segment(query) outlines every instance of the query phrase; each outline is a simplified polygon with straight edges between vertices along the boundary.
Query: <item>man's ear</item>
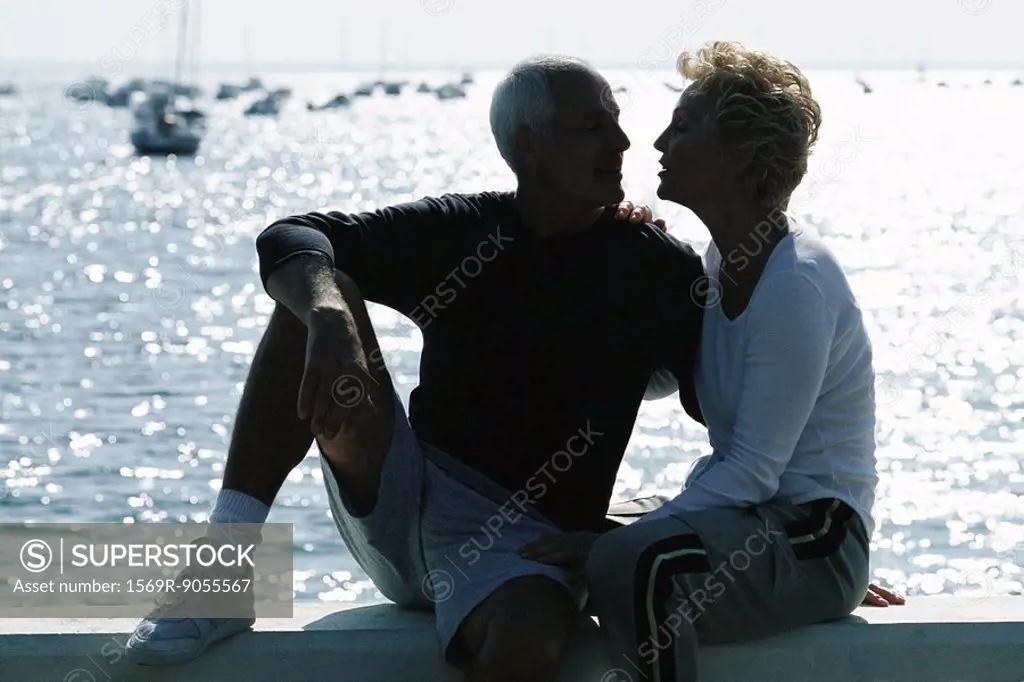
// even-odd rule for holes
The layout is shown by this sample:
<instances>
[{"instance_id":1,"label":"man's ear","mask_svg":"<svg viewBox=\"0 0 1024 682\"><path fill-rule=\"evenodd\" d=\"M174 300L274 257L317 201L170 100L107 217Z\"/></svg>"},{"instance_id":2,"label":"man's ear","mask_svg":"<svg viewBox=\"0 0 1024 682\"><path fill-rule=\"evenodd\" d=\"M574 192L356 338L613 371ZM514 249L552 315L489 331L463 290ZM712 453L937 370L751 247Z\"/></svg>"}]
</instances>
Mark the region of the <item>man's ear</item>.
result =
<instances>
[{"instance_id":1,"label":"man's ear","mask_svg":"<svg viewBox=\"0 0 1024 682\"><path fill-rule=\"evenodd\" d=\"M536 137L531 129L524 125L520 125L513 136L515 152L520 166L528 168L534 166L534 160L538 151L536 141Z\"/></svg>"}]
</instances>

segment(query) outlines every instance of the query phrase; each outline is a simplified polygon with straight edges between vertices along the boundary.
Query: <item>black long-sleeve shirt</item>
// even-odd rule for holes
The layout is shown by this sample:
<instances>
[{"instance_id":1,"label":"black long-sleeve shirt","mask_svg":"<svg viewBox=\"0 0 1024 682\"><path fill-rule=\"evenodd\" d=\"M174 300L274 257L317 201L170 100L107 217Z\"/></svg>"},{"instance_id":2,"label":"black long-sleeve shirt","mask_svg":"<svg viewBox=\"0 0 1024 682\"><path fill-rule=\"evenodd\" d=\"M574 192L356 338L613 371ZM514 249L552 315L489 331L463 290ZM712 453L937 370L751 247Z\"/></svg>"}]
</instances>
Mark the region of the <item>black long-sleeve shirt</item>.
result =
<instances>
[{"instance_id":1,"label":"black long-sleeve shirt","mask_svg":"<svg viewBox=\"0 0 1024 682\"><path fill-rule=\"evenodd\" d=\"M630 224L606 213L587 231L542 237L523 226L510 192L465 195L451 194L358 214L312 213L276 221L256 239L263 284L281 264L300 253L320 256L353 278L366 299L405 313L421 328L423 336L419 384L410 397L409 418L419 438L441 449L515 493L511 505L532 504L566 531L600 529L647 383L656 368L670 368L681 380L681 397L690 416L701 419L690 381L700 334L703 301L695 296L704 273L699 255L653 226Z\"/></svg>"}]
</instances>

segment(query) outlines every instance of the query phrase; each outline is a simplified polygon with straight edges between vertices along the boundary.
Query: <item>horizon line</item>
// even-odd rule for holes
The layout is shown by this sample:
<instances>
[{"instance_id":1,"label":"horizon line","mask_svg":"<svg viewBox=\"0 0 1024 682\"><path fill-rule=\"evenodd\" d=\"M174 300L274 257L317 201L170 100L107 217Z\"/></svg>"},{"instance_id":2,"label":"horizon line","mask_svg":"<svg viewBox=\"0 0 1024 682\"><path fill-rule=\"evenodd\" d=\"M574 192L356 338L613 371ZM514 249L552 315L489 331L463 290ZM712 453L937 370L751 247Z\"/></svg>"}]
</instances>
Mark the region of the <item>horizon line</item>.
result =
<instances>
[{"instance_id":1,"label":"horizon line","mask_svg":"<svg viewBox=\"0 0 1024 682\"><path fill-rule=\"evenodd\" d=\"M400 62L382 64L378 61L352 62L342 63L327 61L264 62L228 61L208 61L199 65L199 72L221 68L259 70L293 70L297 69L343 71L373 71L390 70L413 71L439 70L460 71L481 70L485 71L506 70L513 65L514 61L489 61L472 64L454 64L450 61L418 63ZM879 69L918 69L931 70L965 68L1011 69L1024 69L1024 62L979 61L869 60L807 60L800 68L806 70ZM15 61L7 59L2 66L9 67L22 67L69 68L82 66L82 60L58 61L54 60L36 61L25 60ZM652 70L635 62L589 60L595 67L609 69ZM175 62L167 60L134 60L128 63L142 67L166 68L172 66ZM674 72L673 68L667 66L654 72Z\"/></svg>"}]
</instances>

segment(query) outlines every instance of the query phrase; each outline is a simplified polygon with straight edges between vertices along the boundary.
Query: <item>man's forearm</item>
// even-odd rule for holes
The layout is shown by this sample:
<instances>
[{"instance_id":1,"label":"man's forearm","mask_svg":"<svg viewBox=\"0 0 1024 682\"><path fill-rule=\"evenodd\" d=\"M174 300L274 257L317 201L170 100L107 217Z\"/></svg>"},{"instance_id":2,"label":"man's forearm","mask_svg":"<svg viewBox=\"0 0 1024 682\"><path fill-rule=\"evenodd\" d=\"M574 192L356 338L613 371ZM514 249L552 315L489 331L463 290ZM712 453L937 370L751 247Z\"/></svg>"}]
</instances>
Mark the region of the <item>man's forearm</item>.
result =
<instances>
[{"instance_id":1,"label":"man's forearm","mask_svg":"<svg viewBox=\"0 0 1024 682\"><path fill-rule=\"evenodd\" d=\"M324 259L313 256L295 256L285 263L267 279L267 292L273 299L286 307L308 326L311 313L320 310L342 311L351 317L348 306L337 284L333 266Z\"/></svg>"}]
</instances>

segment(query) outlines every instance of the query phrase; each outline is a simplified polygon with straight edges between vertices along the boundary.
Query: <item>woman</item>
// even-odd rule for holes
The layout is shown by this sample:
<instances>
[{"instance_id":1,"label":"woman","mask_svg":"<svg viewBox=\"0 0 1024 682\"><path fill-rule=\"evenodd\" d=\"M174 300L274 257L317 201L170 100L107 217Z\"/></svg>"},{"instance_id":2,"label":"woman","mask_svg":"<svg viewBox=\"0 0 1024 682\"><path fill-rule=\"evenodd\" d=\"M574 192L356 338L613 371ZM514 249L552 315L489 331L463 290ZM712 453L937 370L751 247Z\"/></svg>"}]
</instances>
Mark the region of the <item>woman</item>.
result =
<instances>
[{"instance_id":1,"label":"woman","mask_svg":"<svg viewBox=\"0 0 1024 682\"><path fill-rule=\"evenodd\" d=\"M592 603L610 640L616 665L654 682L697 679L697 644L747 640L850 614L863 600L883 605L903 599L869 585L868 556L876 482L873 355L859 309L839 263L817 236L785 215L790 197L806 173L810 151L817 138L822 113L803 74L792 64L733 43L715 42L679 59L680 73L691 82L679 99L670 124L655 143L663 168L658 196L691 209L708 228L706 309L695 384L714 453L697 461L681 494L634 524L602 534L568 534L535 542L522 549L524 556L548 563L585 565Z\"/></svg>"}]
</instances>

